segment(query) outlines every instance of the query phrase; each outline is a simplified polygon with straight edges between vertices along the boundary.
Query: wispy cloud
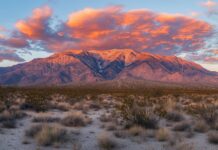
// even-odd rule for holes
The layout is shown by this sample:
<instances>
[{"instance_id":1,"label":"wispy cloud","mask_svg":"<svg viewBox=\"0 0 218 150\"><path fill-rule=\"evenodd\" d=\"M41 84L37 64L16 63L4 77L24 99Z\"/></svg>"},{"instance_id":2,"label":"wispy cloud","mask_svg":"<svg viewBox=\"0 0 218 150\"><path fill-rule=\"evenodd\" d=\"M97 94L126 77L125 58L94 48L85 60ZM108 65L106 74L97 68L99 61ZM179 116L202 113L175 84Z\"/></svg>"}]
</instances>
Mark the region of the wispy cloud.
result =
<instances>
[{"instance_id":1,"label":"wispy cloud","mask_svg":"<svg viewBox=\"0 0 218 150\"><path fill-rule=\"evenodd\" d=\"M208 12L206 12L210 15L218 14L218 2L216 2L212 0L208 0L200 4L202 5L202 6L206 8Z\"/></svg>"},{"instance_id":2,"label":"wispy cloud","mask_svg":"<svg viewBox=\"0 0 218 150\"><path fill-rule=\"evenodd\" d=\"M0 49L0 62L2 62L4 60L8 60L17 62L21 62L25 61L25 60L16 54L14 50L8 50Z\"/></svg>"}]
</instances>

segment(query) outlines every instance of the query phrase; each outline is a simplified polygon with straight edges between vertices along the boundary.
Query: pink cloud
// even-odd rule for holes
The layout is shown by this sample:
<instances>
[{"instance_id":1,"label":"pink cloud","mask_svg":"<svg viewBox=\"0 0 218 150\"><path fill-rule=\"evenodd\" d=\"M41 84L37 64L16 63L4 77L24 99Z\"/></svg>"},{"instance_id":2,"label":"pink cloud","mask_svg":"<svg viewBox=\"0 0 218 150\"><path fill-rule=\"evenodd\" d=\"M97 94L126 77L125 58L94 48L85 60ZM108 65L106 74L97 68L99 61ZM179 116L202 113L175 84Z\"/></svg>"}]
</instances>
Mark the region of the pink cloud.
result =
<instances>
[{"instance_id":1,"label":"pink cloud","mask_svg":"<svg viewBox=\"0 0 218 150\"><path fill-rule=\"evenodd\" d=\"M168 55L173 55L185 52L193 52L199 50L204 46L206 38L210 37L213 33L213 26L204 21L176 14L176 15L161 13L156 13L149 10L139 10L125 11L120 7L115 6L113 7L108 7L100 9L87 8L70 14L67 20L61 22L56 29L51 28L52 14L52 8L45 6L33 10L32 14L28 18L20 20L16 23L16 30L7 38L0 39L0 44L4 46L20 48L28 48L35 45L41 49L54 52L72 49L91 49L104 50L118 48L126 48L138 51L145 51L153 53Z\"/></svg>"},{"instance_id":2,"label":"pink cloud","mask_svg":"<svg viewBox=\"0 0 218 150\"><path fill-rule=\"evenodd\" d=\"M206 2L202 3L202 5L209 9L211 9L217 6L218 4L218 3L213 1L214 0L207 0Z\"/></svg>"},{"instance_id":3,"label":"pink cloud","mask_svg":"<svg viewBox=\"0 0 218 150\"><path fill-rule=\"evenodd\" d=\"M124 12L120 7L109 7L105 9L85 9L81 11L73 13L70 15L66 25L68 29L69 36L79 39L78 43L74 44L75 48L92 49L101 49L124 48L131 48L138 51L148 51L153 53L170 54L174 54L180 51L194 51L200 48L204 45L204 38L210 36L213 30L211 25L203 21L198 20L180 15L176 15L156 13L148 10L137 10Z\"/></svg>"},{"instance_id":4,"label":"pink cloud","mask_svg":"<svg viewBox=\"0 0 218 150\"><path fill-rule=\"evenodd\" d=\"M31 16L28 18L24 20L19 20L15 25L18 31L28 38L33 39L43 39L45 36L47 29L49 28L48 25L49 24L48 21L52 14L52 9L50 7L46 6L43 7L34 9Z\"/></svg>"}]
</instances>

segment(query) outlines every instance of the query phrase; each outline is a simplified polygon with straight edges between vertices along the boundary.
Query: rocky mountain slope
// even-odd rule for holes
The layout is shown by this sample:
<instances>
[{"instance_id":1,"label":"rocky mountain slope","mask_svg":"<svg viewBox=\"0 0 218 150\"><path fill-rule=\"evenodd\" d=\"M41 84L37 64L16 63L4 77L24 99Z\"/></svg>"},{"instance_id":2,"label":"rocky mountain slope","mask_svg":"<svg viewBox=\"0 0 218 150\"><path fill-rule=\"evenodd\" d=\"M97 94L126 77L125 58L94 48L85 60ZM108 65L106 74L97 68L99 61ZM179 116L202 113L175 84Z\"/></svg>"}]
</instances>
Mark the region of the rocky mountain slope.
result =
<instances>
[{"instance_id":1,"label":"rocky mountain slope","mask_svg":"<svg viewBox=\"0 0 218 150\"><path fill-rule=\"evenodd\" d=\"M174 56L160 56L142 52L138 52L128 49L114 49L112 50L99 51L95 50L74 50L58 53L55 54L47 58L36 59L32 61L10 67L0 68L0 85L53 85L72 84L88 82L90 83L98 81L117 80L145 80L166 82L187 83L193 83L218 84L218 75L216 72L208 71L201 66L195 63L184 60Z\"/></svg>"}]
</instances>

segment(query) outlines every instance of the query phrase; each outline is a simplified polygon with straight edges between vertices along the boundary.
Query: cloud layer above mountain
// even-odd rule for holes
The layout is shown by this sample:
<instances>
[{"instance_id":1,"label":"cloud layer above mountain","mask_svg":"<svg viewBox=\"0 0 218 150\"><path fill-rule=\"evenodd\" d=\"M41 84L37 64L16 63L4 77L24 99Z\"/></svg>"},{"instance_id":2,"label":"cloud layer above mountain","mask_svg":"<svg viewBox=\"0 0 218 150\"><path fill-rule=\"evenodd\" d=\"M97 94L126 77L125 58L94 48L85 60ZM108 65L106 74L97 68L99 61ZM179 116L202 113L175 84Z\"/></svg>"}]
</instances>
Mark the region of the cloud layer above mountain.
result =
<instances>
[{"instance_id":1,"label":"cloud layer above mountain","mask_svg":"<svg viewBox=\"0 0 218 150\"><path fill-rule=\"evenodd\" d=\"M125 11L120 7L117 6L98 9L87 8L70 14L67 20L57 22L54 18L52 8L45 6L40 8L36 8L29 17L16 22L14 31L12 31L5 37L0 35L0 45L8 49L32 49L36 50L38 49L46 51L55 52L73 49L91 49L104 50L118 48L126 48L138 51L143 51L165 55L175 55L187 52L194 52L204 47L205 43L205 39L213 35L213 26L204 21L180 15L176 15L160 13L157 13L150 10L137 10Z\"/></svg>"}]
</instances>

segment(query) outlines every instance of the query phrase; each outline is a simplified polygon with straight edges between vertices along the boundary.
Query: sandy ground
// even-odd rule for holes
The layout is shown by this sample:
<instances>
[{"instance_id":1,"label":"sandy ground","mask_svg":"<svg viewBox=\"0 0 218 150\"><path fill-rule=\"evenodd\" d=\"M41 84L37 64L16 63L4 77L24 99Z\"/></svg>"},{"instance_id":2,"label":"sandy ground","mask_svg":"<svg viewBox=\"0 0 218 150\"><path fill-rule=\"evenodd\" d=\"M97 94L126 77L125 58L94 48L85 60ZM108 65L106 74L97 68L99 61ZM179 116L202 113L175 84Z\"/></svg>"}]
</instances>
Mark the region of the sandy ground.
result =
<instances>
[{"instance_id":1,"label":"sandy ground","mask_svg":"<svg viewBox=\"0 0 218 150\"><path fill-rule=\"evenodd\" d=\"M0 130L0 150L52 150L56 149L67 150L73 150L79 147L80 149L85 150L100 150L97 141L97 136L106 129L101 128L102 123L98 118L106 111L101 110L95 111L89 111L88 114L89 117L92 118L92 124L85 126L87 127L75 128L67 128L70 135L70 141L65 144L59 145L61 146L57 148L51 147L44 147L38 146L34 140L26 138L24 134L26 129L27 129L33 124L31 120L36 113L28 112L29 116L23 119L18 121L18 126L14 129L4 129ZM115 139L119 145L117 149L130 150L171 150L166 146L167 142L158 142L153 138L149 138L144 141L136 138L128 138L122 139L114 137L111 131L111 137ZM189 139L185 138L181 144L188 144L192 145L194 150L218 150L218 146L207 143L206 134L200 134L196 133L195 136ZM62 112L55 110L56 111L47 112L52 116L58 117L62 117L68 112ZM30 144L23 144L23 141L28 141ZM176 150L176 148L172 148L172 150Z\"/></svg>"}]
</instances>

